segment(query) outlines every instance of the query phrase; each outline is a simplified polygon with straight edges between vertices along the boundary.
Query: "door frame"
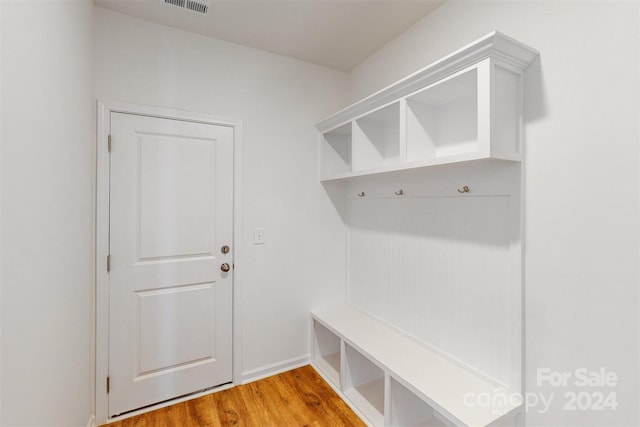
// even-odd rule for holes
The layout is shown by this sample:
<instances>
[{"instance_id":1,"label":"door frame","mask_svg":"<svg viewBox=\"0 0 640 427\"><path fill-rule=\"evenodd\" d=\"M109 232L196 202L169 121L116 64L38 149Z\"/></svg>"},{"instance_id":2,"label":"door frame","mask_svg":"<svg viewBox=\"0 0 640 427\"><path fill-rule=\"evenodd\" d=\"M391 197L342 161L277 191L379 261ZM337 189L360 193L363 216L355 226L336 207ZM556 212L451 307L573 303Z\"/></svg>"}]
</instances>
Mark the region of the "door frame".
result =
<instances>
[{"instance_id":1,"label":"door frame","mask_svg":"<svg viewBox=\"0 0 640 427\"><path fill-rule=\"evenodd\" d=\"M242 132L242 122L224 117L172 109L131 104L104 102L97 100L96 166L95 269L95 406L96 425L100 425L110 422L108 411L108 396L106 388L106 379L108 375L109 335L109 276L107 272L107 257L109 250L109 211L110 177L108 145L108 137L111 126L111 113L122 113L231 127L234 131L233 164L233 234L234 262L232 316L232 384L201 393L203 395L238 384L241 379L241 310L242 256L241 246L242 228L241 224ZM138 411L133 411L128 415L134 415L172 404L186 398L150 406ZM123 416L117 420L127 418Z\"/></svg>"}]
</instances>

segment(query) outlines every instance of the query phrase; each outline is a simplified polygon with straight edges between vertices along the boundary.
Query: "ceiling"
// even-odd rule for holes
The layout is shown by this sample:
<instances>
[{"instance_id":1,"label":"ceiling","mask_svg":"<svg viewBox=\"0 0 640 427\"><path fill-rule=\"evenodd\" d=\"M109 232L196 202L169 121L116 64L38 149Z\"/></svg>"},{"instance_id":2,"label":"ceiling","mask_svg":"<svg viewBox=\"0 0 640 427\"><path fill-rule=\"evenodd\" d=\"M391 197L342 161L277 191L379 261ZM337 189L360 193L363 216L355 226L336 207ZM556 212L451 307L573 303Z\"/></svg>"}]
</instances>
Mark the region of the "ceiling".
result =
<instances>
[{"instance_id":1,"label":"ceiling","mask_svg":"<svg viewBox=\"0 0 640 427\"><path fill-rule=\"evenodd\" d=\"M206 0L210 6L208 15L202 15L167 3L163 0L95 0L96 5L146 20L185 30L344 71L348 71L444 2L444 0L214 0Z\"/></svg>"}]
</instances>

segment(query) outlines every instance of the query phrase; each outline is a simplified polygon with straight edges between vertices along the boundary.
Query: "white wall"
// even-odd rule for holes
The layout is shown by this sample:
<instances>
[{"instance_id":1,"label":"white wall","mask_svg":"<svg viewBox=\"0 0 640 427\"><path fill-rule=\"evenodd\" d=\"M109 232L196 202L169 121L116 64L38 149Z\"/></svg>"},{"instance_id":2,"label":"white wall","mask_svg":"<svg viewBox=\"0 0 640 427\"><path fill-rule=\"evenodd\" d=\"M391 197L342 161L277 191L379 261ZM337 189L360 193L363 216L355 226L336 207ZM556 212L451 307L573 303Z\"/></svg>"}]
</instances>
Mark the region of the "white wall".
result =
<instances>
[{"instance_id":1,"label":"white wall","mask_svg":"<svg viewBox=\"0 0 640 427\"><path fill-rule=\"evenodd\" d=\"M494 29L501 31L541 51L541 60L532 66L527 74L525 115L527 136L526 153L526 392L554 394L552 409L543 414L533 407L527 415L528 425L563 426L638 425L639 373L638 262L639 258L638 159L639 15L637 2L549 2L489 1L467 2L449 1L350 72L352 102L383 87ZM599 390L572 386L556 388L536 385L537 368L549 368L555 371L573 371L580 367L595 369L603 367L618 374L619 382L615 388L600 390L616 392L619 405L616 411L564 411L565 392Z\"/></svg>"},{"instance_id":2,"label":"white wall","mask_svg":"<svg viewBox=\"0 0 640 427\"><path fill-rule=\"evenodd\" d=\"M3 1L1 21L1 87L2 154L1 161L1 284L2 398L2 425L28 425L85 426L92 412L92 319L91 315L92 269L92 187L93 123L91 52L93 8L91 1L14 1Z\"/></svg>"},{"instance_id":3,"label":"white wall","mask_svg":"<svg viewBox=\"0 0 640 427\"><path fill-rule=\"evenodd\" d=\"M334 248L344 248L344 226L317 178L317 141L314 126L317 121L334 111L345 101L347 74L225 42L168 28L102 9L95 8L95 91L97 99L172 108L229 117L243 122L242 232L242 373L249 377L272 365L293 359L302 361L308 354L308 321L310 305L344 298L344 250ZM253 227L264 227L266 244L253 245Z\"/></svg>"}]
</instances>

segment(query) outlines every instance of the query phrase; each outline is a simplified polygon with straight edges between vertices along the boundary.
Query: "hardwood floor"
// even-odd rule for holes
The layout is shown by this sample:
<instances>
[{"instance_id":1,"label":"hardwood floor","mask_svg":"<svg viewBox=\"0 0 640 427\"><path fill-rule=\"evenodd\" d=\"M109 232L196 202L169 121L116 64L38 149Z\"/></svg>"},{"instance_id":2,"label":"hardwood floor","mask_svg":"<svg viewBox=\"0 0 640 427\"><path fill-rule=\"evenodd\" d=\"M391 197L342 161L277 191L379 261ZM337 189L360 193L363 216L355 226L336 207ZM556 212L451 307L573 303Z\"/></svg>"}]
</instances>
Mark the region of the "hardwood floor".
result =
<instances>
[{"instance_id":1,"label":"hardwood floor","mask_svg":"<svg viewBox=\"0 0 640 427\"><path fill-rule=\"evenodd\" d=\"M250 426L261 427L273 426L346 427L365 425L318 374L309 365L285 373L174 405L145 414L109 424L109 427L192 427Z\"/></svg>"}]
</instances>

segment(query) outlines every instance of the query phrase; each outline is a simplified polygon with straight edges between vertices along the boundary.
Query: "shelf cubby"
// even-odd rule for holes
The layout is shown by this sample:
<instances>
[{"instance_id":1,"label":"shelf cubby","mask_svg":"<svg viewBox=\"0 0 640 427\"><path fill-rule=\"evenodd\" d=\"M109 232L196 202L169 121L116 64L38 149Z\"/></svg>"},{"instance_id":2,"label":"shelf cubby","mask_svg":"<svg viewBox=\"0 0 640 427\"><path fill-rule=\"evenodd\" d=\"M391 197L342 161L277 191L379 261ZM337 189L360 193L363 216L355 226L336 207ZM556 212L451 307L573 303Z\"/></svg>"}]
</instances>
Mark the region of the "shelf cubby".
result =
<instances>
[{"instance_id":1,"label":"shelf cubby","mask_svg":"<svg viewBox=\"0 0 640 427\"><path fill-rule=\"evenodd\" d=\"M390 378L390 423L391 427L450 427L455 425L442 417L429 405L418 397L394 378Z\"/></svg>"},{"instance_id":2,"label":"shelf cubby","mask_svg":"<svg viewBox=\"0 0 640 427\"><path fill-rule=\"evenodd\" d=\"M315 127L324 135L325 161L321 171L321 181L349 179L353 177L462 162L494 159L522 162L523 122L523 74L538 55L537 51L509 37L494 31L424 68L392 84L321 121ZM337 131L338 127L350 132L349 143L331 143L333 135L345 135ZM350 143L351 151L346 150Z\"/></svg>"},{"instance_id":3,"label":"shelf cubby","mask_svg":"<svg viewBox=\"0 0 640 427\"><path fill-rule=\"evenodd\" d=\"M376 426L384 425L384 371L359 352L347 344L345 347L345 356L346 360L345 367L345 376L344 393L372 424Z\"/></svg>"},{"instance_id":4,"label":"shelf cubby","mask_svg":"<svg viewBox=\"0 0 640 427\"><path fill-rule=\"evenodd\" d=\"M345 173L352 171L352 123L349 122L345 124L327 132L322 135L322 170L324 175L332 175Z\"/></svg>"},{"instance_id":5,"label":"shelf cubby","mask_svg":"<svg viewBox=\"0 0 640 427\"><path fill-rule=\"evenodd\" d=\"M318 322L314 320L313 325L313 362L334 385L339 388L340 384L341 360L341 342L340 338Z\"/></svg>"},{"instance_id":6,"label":"shelf cubby","mask_svg":"<svg viewBox=\"0 0 640 427\"><path fill-rule=\"evenodd\" d=\"M408 162L421 161L478 152L478 71L476 67L471 69L429 87L406 98L407 103L406 136Z\"/></svg>"},{"instance_id":7,"label":"shelf cubby","mask_svg":"<svg viewBox=\"0 0 640 427\"><path fill-rule=\"evenodd\" d=\"M396 164L401 161L400 126L400 103L396 102L366 115L354 121L353 136L354 147L353 152L353 170L363 170Z\"/></svg>"}]
</instances>

